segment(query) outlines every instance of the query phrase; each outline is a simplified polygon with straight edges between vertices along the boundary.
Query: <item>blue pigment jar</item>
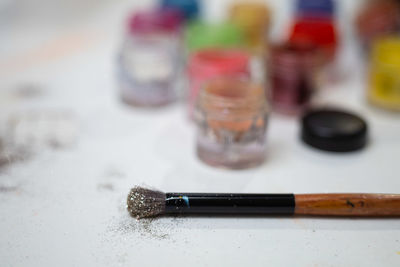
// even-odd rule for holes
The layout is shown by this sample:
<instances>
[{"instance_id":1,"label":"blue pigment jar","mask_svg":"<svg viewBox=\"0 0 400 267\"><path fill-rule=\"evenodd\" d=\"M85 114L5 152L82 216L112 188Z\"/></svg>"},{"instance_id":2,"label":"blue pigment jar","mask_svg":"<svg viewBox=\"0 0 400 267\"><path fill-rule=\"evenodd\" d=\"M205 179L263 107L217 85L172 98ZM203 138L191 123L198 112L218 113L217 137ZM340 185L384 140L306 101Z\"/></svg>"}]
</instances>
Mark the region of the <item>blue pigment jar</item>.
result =
<instances>
[{"instance_id":1,"label":"blue pigment jar","mask_svg":"<svg viewBox=\"0 0 400 267\"><path fill-rule=\"evenodd\" d=\"M198 16L200 7L199 6L199 2L196 0L162 0L160 5L164 8L168 8L179 9L184 15L185 19L190 19Z\"/></svg>"},{"instance_id":2,"label":"blue pigment jar","mask_svg":"<svg viewBox=\"0 0 400 267\"><path fill-rule=\"evenodd\" d=\"M332 16L335 12L335 5L334 0L297 0L296 7L296 13L299 15L304 15L323 16Z\"/></svg>"}]
</instances>

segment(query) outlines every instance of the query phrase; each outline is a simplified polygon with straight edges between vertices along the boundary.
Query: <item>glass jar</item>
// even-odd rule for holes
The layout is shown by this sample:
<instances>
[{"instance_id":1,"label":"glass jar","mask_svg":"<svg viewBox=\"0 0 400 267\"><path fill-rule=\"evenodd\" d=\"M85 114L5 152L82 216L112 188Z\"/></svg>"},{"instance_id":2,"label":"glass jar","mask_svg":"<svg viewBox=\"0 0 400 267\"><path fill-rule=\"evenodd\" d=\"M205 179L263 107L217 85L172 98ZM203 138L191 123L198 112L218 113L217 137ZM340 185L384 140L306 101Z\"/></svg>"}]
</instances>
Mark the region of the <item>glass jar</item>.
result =
<instances>
[{"instance_id":1,"label":"glass jar","mask_svg":"<svg viewBox=\"0 0 400 267\"><path fill-rule=\"evenodd\" d=\"M181 28L182 16L180 12L176 10L153 10L136 13L129 19L129 28L122 49L119 60L119 72L120 92L122 100L126 103L137 106L159 106L167 104L175 100L177 95L176 86L182 66L183 59L181 55Z\"/></svg>"},{"instance_id":2,"label":"glass jar","mask_svg":"<svg viewBox=\"0 0 400 267\"><path fill-rule=\"evenodd\" d=\"M240 27L243 31L246 44L252 51L256 53L263 52L262 49L266 43L267 39L267 36L270 24L270 12L266 5L262 3L252 2L249 3L245 2L241 2L233 5L230 10L230 17L231 21Z\"/></svg>"},{"instance_id":3,"label":"glass jar","mask_svg":"<svg viewBox=\"0 0 400 267\"><path fill-rule=\"evenodd\" d=\"M370 65L369 89L368 94L369 101L374 104L384 108L393 110L400 111L400 37L386 37L375 42L373 46Z\"/></svg>"},{"instance_id":4,"label":"glass jar","mask_svg":"<svg viewBox=\"0 0 400 267\"><path fill-rule=\"evenodd\" d=\"M357 17L356 21L356 25L359 37L364 48L368 50L373 41L378 38L387 35L396 34L400 33L400 2L392 0L383 0L379 1L373 0L375 1L369 1L361 10Z\"/></svg>"},{"instance_id":5,"label":"glass jar","mask_svg":"<svg viewBox=\"0 0 400 267\"><path fill-rule=\"evenodd\" d=\"M195 115L197 126L197 155L201 160L209 165L234 169L239 169L251 167L261 164L265 160L266 144L265 140L267 124L268 108L263 88L259 85L251 82L249 80L236 77L220 77L206 82L198 98Z\"/></svg>"},{"instance_id":6,"label":"glass jar","mask_svg":"<svg viewBox=\"0 0 400 267\"><path fill-rule=\"evenodd\" d=\"M245 51L233 49L204 49L206 50L201 50L191 55L188 62L188 80L189 84L188 103L188 109L189 117L192 117L193 109L201 86L205 81L223 75L231 75L233 76L238 75L244 77L249 77L250 73L250 56Z\"/></svg>"},{"instance_id":7,"label":"glass jar","mask_svg":"<svg viewBox=\"0 0 400 267\"><path fill-rule=\"evenodd\" d=\"M290 44L271 46L269 57L267 58L268 72L267 74L269 79L270 91L268 95L270 97L273 108L278 112L291 115L299 113L308 105L315 88L316 78L315 71L321 60L320 52L314 45L307 45L301 46Z\"/></svg>"}]
</instances>

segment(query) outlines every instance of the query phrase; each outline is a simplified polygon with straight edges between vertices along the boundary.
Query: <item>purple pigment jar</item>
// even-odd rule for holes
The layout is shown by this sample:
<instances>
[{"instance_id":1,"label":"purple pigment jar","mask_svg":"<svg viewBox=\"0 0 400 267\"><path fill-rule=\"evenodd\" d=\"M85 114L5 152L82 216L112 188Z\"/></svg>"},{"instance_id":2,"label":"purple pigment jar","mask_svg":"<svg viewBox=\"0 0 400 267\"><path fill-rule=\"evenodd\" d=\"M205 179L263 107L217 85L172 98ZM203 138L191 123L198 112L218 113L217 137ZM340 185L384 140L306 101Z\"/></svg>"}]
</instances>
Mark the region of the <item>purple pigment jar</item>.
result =
<instances>
[{"instance_id":1,"label":"purple pigment jar","mask_svg":"<svg viewBox=\"0 0 400 267\"><path fill-rule=\"evenodd\" d=\"M172 102L176 99L177 95L176 89L182 65L183 59L181 51L181 29L183 17L180 11L169 9L167 10L153 10L134 13L128 20L128 30L121 51L119 59L119 71L120 93L122 100L126 103L136 106L162 106Z\"/></svg>"}]
</instances>

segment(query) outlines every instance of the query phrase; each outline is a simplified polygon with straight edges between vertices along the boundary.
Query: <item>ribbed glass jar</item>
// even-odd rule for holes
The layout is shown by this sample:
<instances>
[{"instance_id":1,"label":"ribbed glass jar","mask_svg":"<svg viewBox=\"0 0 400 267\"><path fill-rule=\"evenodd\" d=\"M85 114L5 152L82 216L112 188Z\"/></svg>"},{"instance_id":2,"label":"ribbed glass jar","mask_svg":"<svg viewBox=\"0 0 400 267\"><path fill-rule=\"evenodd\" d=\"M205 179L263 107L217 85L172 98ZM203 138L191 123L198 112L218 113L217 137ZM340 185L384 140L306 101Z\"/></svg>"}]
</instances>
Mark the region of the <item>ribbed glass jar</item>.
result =
<instances>
[{"instance_id":1,"label":"ribbed glass jar","mask_svg":"<svg viewBox=\"0 0 400 267\"><path fill-rule=\"evenodd\" d=\"M234 77L220 77L209 81L204 86L200 93L197 103L195 116L197 125L197 155L204 162L210 165L234 169L241 169L259 165L264 162L266 149L266 135L268 112L268 107L262 86L253 83L246 79Z\"/></svg>"},{"instance_id":2,"label":"ribbed glass jar","mask_svg":"<svg viewBox=\"0 0 400 267\"><path fill-rule=\"evenodd\" d=\"M270 87L270 90L267 94L270 98L273 109L278 112L291 115L299 114L309 103L316 86L316 69L322 61L322 57L317 48L312 45L307 45L301 46L289 44L278 45L272 46L266 63L268 71L267 75Z\"/></svg>"}]
</instances>

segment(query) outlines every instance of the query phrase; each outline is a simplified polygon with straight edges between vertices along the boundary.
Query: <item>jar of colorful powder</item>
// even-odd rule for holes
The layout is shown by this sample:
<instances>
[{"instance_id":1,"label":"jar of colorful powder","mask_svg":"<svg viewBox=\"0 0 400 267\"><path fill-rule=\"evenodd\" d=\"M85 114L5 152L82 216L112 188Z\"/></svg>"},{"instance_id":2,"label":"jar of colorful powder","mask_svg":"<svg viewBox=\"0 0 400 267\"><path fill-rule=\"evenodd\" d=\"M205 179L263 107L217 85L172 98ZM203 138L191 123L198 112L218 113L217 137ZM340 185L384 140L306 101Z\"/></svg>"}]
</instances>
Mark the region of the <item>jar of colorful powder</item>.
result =
<instances>
[{"instance_id":1,"label":"jar of colorful powder","mask_svg":"<svg viewBox=\"0 0 400 267\"><path fill-rule=\"evenodd\" d=\"M335 6L333 0L297 0L296 5L296 12L292 26L290 31L289 42L295 44L311 43L319 48L324 53L326 62L333 61L336 52L338 40L337 29L335 21Z\"/></svg>"},{"instance_id":2,"label":"jar of colorful powder","mask_svg":"<svg viewBox=\"0 0 400 267\"><path fill-rule=\"evenodd\" d=\"M176 87L182 67L183 57L181 56L182 42L181 34L182 16L180 11L170 9L168 10L160 10L142 11L134 14L129 18L128 25L128 29L119 59L119 72L120 92L122 100L129 104L137 106L159 106L167 104L175 100L177 95Z\"/></svg>"},{"instance_id":3,"label":"jar of colorful powder","mask_svg":"<svg viewBox=\"0 0 400 267\"><path fill-rule=\"evenodd\" d=\"M366 5L361 9L357 17L356 22L356 26L358 33L359 37L364 48L368 50L375 39L386 36L387 35L400 34L400 1L390 0L383 0L379 1L373 0L375 1L368 1Z\"/></svg>"},{"instance_id":4,"label":"jar of colorful powder","mask_svg":"<svg viewBox=\"0 0 400 267\"><path fill-rule=\"evenodd\" d=\"M392 110L400 111L400 37L387 37L382 39L377 40L373 45L371 56L369 84L368 97L370 102L380 107Z\"/></svg>"},{"instance_id":5,"label":"jar of colorful powder","mask_svg":"<svg viewBox=\"0 0 400 267\"><path fill-rule=\"evenodd\" d=\"M244 34L245 43L253 52L257 53L264 52L262 49L267 42L267 38L268 32L270 25L270 12L268 8L264 3L256 2L238 2L231 6L230 11L230 20L241 28Z\"/></svg>"},{"instance_id":6,"label":"jar of colorful powder","mask_svg":"<svg viewBox=\"0 0 400 267\"><path fill-rule=\"evenodd\" d=\"M209 165L234 169L241 169L259 165L264 161L266 149L266 133L268 112L268 108L262 85L255 84L248 80L236 77L218 77L206 83L200 93L197 102L195 115L197 126L197 155L201 160Z\"/></svg>"},{"instance_id":7,"label":"jar of colorful powder","mask_svg":"<svg viewBox=\"0 0 400 267\"><path fill-rule=\"evenodd\" d=\"M188 96L188 108L189 116L192 117L193 109L201 87L207 80L223 75L246 77L250 77L250 57L248 53L242 50L234 49L220 49L216 48L214 49L208 49L200 50L192 54L189 58L187 66L188 80L189 89Z\"/></svg>"},{"instance_id":8,"label":"jar of colorful powder","mask_svg":"<svg viewBox=\"0 0 400 267\"><path fill-rule=\"evenodd\" d=\"M316 69L321 63L323 57L320 52L315 46L310 44L301 46L292 44L283 44L281 45L275 45L271 47L269 55L266 61L268 68L267 79L269 82L270 90L267 94L270 98L273 109L278 112L285 114L293 115L297 114L307 107L309 103L316 86Z\"/></svg>"}]
</instances>

